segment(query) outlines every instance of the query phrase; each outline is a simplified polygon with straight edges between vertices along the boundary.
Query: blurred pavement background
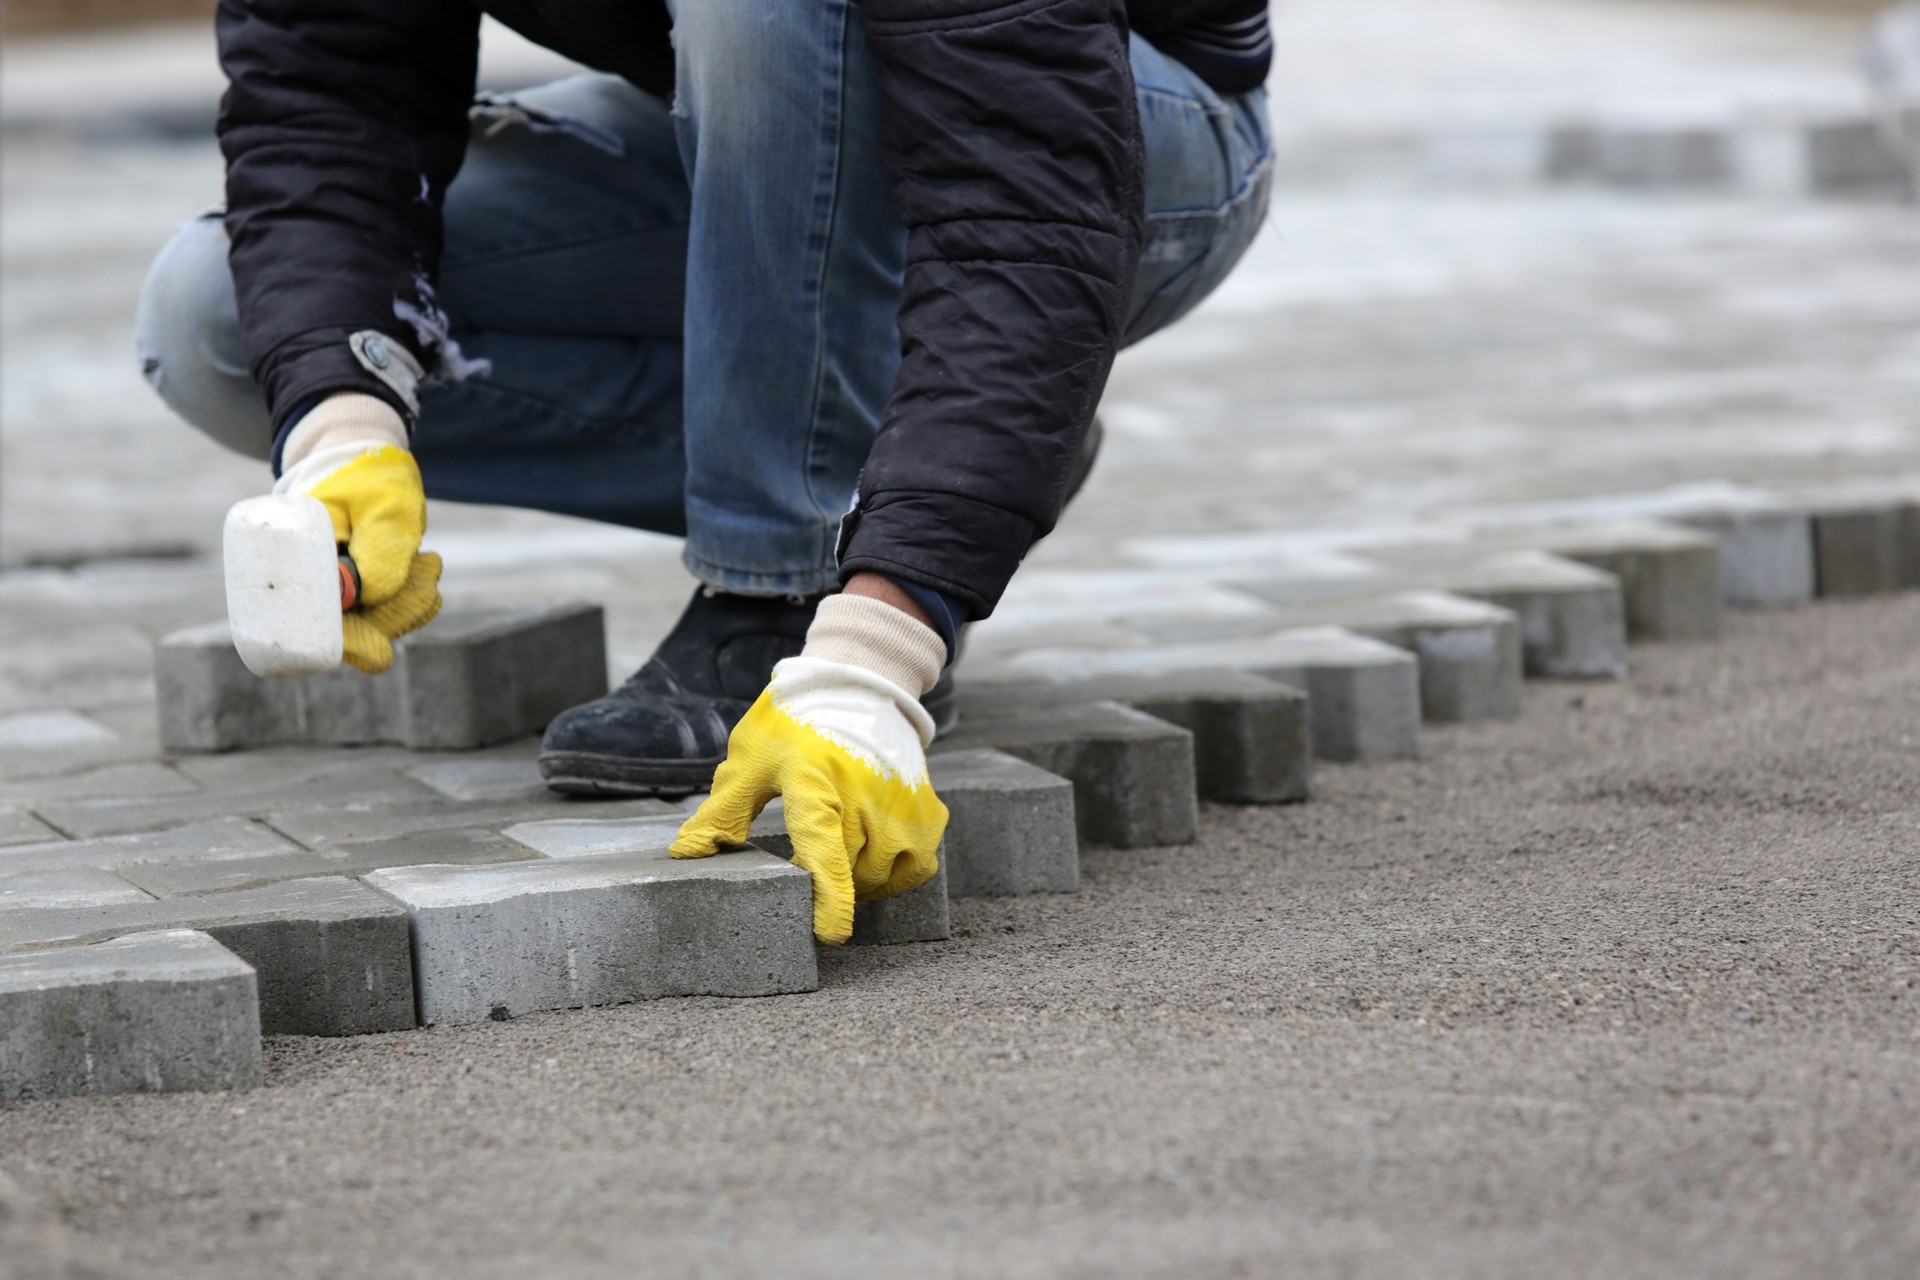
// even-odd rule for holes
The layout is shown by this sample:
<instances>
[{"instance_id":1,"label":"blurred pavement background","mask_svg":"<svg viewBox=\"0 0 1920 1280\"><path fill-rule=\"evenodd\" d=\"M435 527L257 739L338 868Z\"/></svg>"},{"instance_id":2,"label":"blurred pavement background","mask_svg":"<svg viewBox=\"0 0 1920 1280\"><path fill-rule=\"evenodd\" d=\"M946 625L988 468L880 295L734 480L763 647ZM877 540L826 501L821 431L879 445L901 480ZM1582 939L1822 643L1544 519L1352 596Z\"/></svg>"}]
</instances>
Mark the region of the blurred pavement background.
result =
<instances>
[{"instance_id":1,"label":"blurred pavement background","mask_svg":"<svg viewBox=\"0 0 1920 1280\"><path fill-rule=\"evenodd\" d=\"M1024 609L1085 568L1164 565L1148 539L1267 533L1309 544L1452 521L1546 514L1565 501L1641 500L1676 488L1907 483L1920 468L1920 217L1872 164L1819 192L1779 171L1779 143L1823 122L1857 131L1870 109L1858 58L1862 6L1635 3L1630 0L1292 0L1276 6L1278 61L1271 81L1280 175L1270 224L1240 272L1192 318L1122 357L1104 408L1111 441L1089 487L990 626L1017 629ZM0 57L0 566L122 576L127 559L151 562L138 579L218 616L216 546L225 507L268 483L259 465L227 454L172 419L141 382L130 337L133 307L146 266L176 222L220 200L222 170L209 128L222 83L205 22L13 37ZM616 673L637 664L679 608L688 585L672 540L526 513L436 505L429 542L445 552L451 601L607 600ZM484 39L484 84L506 89L567 73L568 65L491 24ZM1612 168L1578 163L1598 136L1614 138Z\"/></svg>"}]
</instances>

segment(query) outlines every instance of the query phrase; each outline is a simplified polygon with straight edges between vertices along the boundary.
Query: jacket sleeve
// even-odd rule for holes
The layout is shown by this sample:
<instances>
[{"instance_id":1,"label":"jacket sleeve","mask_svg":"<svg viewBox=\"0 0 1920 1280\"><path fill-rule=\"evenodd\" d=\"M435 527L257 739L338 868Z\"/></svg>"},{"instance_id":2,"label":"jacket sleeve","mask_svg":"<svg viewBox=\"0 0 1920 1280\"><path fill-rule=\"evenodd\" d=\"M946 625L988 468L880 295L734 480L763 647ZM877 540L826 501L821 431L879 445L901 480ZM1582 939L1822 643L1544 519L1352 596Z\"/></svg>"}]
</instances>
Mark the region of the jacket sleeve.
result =
<instances>
[{"instance_id":1,"label":"jacket sleeve","mask_svg":"<svg viewBox=\"0 0 1920 1280\"><path fill-rule=\"evenodd\" d=\"M1029 546L1057 520L1069 476L1120 341L1140 245L1143 162L1123 0L867 0L867 31L882 77L895 195L910 235L899 322L903 361L841 539L841 575L874 570L934 588L964 603L977 618L989 614Z\"/></svg>"},{"instance_id":2,"label":"jacket sleeve","mask_svg":"<svg viewBox=\"0 0 1920 1280\"><path fill-rule=\"evenodd\" d=\"M350 335L373 329L402 341L429 372L446 363L445 322L431 292L441 243L440 204L464 154L477 59L479 10L457 0L220 0L216 22L221 62L229 80L216 128L226 163L230 257L250 372L265 390L276 431L294 407L326 391L353 389L381 396L410 417L412 405L356 358L349 346Z\"/></svg>"}]
</instances>

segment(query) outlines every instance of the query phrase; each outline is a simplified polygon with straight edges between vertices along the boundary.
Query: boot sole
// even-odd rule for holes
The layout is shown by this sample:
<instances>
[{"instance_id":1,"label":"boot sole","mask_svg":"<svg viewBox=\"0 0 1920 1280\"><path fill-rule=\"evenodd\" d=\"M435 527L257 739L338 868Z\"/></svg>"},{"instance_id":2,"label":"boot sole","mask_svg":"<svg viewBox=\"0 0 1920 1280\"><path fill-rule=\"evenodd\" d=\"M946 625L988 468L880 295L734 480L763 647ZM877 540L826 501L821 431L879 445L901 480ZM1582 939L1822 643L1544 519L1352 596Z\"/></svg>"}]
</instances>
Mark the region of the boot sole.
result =
<instances>
[{"instance_id":1,"label":"boot sole","mask_svg":"<svg viewBox=\"0 0 1920 1280\"><path fill-rule=\"evenodd\" d=\"M572 795L611 797L652 797L675 798L710 789L714 773L724 757L701 760L641 760L600 754L564 752L543 752L538 758L538 765L550 789Z\"/></svg>"}]
</instances>

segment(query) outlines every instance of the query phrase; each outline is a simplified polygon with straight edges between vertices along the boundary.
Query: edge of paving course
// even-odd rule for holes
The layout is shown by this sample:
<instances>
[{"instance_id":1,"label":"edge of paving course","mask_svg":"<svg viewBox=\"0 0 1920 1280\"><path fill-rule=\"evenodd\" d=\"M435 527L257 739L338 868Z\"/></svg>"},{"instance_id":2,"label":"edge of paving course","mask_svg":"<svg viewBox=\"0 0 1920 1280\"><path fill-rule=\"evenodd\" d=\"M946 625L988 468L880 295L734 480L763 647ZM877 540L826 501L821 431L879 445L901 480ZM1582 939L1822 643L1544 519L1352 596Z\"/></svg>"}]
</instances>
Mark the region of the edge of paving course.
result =
<instances>
[{"instance_id":1,"label":"edge of paving course","mask_svg":"<svg viewBox=\"0 0 1920 1280\"><path fill-rule=\"evenodd\" d=\"M685 994L744 996L809 992L819 984L809 876L792 865L777 801L739 850L683 863L664 852L685 808L657 802L546 804L518 747L469 757L338 756L330 776L399 778L359 822L326 821L323 811L260 812L293 840L250 818L207 819L195 802L283 780L306 756L188 756L184 783L213 789L134 798L177 825L122 835L117 800L29 802L7 811L24 838L0 852L0 1003L26 1032L1 1042L0 1099L132 1089L240 1088L261 1082L261 1034L355 1035ZM1475 637L1514 667L1530 641L1539 655L1526 674L1622 675L1627 641L1717 637L1720 609L1920 588L1920 493L1884 487L1812 493L1754 510L1680 511L1662 518L1480 529L1459 545L1383 550L1375 586L1422 585L1343 598L1324 584L1248 583L1254 595L1371 633L1329 625L1181 643L1018 652L961 681L962 722L931 749L928 766L953 815L936 880L909 894L858 908L854 944L897 944L949 938L951 897L1074 892L1087 848L1179 844L1195 839L1198 799L1266 804L1306 798L1311 759L1413 758L1419 719L1436 701L1423 678L1454 669L1426 631ZM456 615L429 645L437 711L467 744L492 732L460 705L490 697L502 648L560 635L560 655L592 653L604 688L604 621L597 605ZM404 713L392 696L299 715L309 736ZM520 720L562 689L522 683L507 700ZM168 639L201 659L227 643L215 627ZM61 816L103 827L94 839L62 839ZM1489 685L1478 715L1499 714L1500 690ZM75 1043L95 1054L76 1070Z\"/></svg>"}]
</instances>

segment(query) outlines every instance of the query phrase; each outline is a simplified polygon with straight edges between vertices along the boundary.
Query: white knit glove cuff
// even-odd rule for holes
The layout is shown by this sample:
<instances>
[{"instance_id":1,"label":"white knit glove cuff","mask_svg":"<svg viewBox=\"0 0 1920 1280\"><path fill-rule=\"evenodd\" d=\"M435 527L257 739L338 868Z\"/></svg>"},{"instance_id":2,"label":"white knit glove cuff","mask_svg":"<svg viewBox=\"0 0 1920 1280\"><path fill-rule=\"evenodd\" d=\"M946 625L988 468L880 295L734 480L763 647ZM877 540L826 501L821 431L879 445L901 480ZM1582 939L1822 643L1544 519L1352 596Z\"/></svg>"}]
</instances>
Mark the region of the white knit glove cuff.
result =
<instances>
[{"instance_id":1,"label":"white knit glove cuff","mask_svg":"<svg viewBox=\"0 0 1920 1280\"><path fill-rule=\"evenodd\" d=\"M406 426L398 412L382 399L368 394L345 392L328 396L306 414L288 435L281 452L282 476L294 472L310 454L346 445L360 445L373 450L388 444L405 451L411 446Z\"/></svg>"},{"instance_id":2,"label":"white knit glove cuff","mask_svg":"<svg viewBox=\"0 0 1920 1280\"><path fill-rule=\"evenodd\" d=\"M945 642L935 630L893 606L867 596L836 594L822 600L810 627L802 656L864 668L905 691L915 701L933 687L946 660Z\"/></svg>"}]
</instances>

